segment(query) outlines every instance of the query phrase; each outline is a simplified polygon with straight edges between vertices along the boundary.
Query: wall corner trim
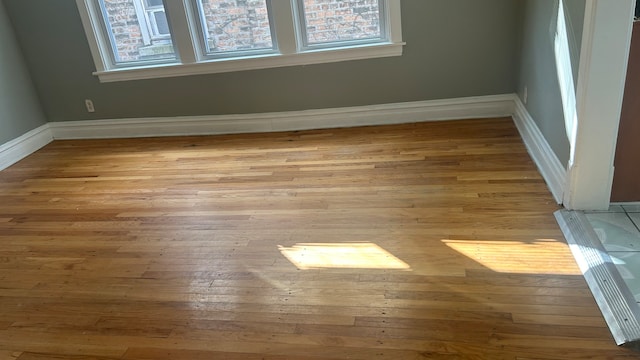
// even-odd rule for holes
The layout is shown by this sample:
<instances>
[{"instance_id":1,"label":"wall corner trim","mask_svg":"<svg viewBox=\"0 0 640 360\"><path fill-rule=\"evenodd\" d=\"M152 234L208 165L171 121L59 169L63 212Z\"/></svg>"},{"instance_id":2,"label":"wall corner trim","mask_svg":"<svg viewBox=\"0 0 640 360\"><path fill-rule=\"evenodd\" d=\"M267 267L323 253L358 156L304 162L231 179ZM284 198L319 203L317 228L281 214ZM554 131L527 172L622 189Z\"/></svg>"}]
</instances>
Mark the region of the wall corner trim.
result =
<instances>
[{"instance_id":1,"label":"wall corner trim","mask_svg":"<svg viewBox=\"0 0 640 360\"><path fill-rule=\"evenodd\" d=\"M38 150L54 140L48 124L45 124L24 134L19 137L0 145L0 171L14 164Z\"/></svg>"},{"instance_id":2,"label":"wall corner trim","mask_svg":"<svg viewBox=\"0 0 640 360\"><path fill-rule=\"evenodd\" d=\"M567 172L565 167L558 158L524 105L517 95L513 94L514 109L513 114L513 119L515 124L518 129L528 151L546 182L553 196L558 204L563 204L563 199Z\"/></svg>"}]
</instances>

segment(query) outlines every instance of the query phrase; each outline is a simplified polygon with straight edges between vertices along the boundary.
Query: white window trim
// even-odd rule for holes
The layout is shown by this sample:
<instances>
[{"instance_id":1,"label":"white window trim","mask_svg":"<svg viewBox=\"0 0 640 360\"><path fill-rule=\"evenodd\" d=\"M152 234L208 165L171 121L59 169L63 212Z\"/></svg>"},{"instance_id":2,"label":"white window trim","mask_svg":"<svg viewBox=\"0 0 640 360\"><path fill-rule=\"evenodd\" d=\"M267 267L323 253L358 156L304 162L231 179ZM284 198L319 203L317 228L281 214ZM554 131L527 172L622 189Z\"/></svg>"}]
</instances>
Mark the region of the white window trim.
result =
<instances>
[{"instance_id":1,"label":"white window trim","mask_svg":"<svg viewBox=\"0 0 640 360\"><path fill-rule=\"evenodd\" d=\"M296 22L299 44L298 46L301 51L312 50L319 50L325 48L331 48L333 42L325 42L311 43L306 32L305 26L308 26L303 4L304 0L295 0L293 12L295 18L297 18ZM358 44L379 43L379 39L373 38L363 39L348 40L344 41L346 47L350 42L354 45ZM384 0L378 0L378 4L383 6L382 7L380 15L385 17L384 27L387 27L391 20L385 15L388 10ZM389 31L385 28L381 27L381 36L385 37L390 36Z\"/></svg>"},{"instance_id":2,"label":"white window trim","mask_svg":"<svg viewBox=\"0 0 640 360\"><path fill-rule=\"evenodd\" d=\"M103 82L110 82L229 72L304 65L396 56L402 55L404 43L402 39L401 26L400 0L388 0L385 13L389 34L389 41L344 47L302 50L296 40L295 26L285 26L294 23L275 19L279 53L272 54L214 59L205 59L198 53L197 36L190 27L184 9L189 9L188 0L183 0L182 4L172 1L165 2L176 13L182 12L186 16L175 16L169 20L176 40L175 47L182 61L136 67L120 68L113 66L109 57L111 51L110 44L105 44L100 35L102 31L98 22L93 20L101 16L94 7L89 4L90 0L76 0L81 18L87 37L96 68L94 74ZM289 11L276 11L273 16L292 17L291 9L292 5L290 1L275 0L271 6L288 7Z\"/></svg>"},{"instance_id":3,"label":"white window trim","mask_svg":"<svg viewBox=\"0 0 640 360\"><path fill-rule=\"evenodd\" d=\"M143 19L146 18L144 6L142 2L142 0L134 0L133 2L136 14L136 15L139 19ZM147 27L141 26L141 33L143 38L143 42L146 46L151 44L151 37L152 37Z\"/></svg>"}]
</instances>

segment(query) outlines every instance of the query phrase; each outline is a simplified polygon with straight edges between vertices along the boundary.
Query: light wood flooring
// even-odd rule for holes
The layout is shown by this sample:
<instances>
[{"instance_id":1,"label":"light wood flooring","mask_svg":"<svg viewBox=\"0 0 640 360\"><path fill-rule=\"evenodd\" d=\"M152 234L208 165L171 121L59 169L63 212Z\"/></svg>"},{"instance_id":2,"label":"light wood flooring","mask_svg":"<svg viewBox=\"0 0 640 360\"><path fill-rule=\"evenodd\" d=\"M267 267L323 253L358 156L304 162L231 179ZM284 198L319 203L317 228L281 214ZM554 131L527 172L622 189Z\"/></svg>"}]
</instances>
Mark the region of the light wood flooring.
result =
<instances>
[{"instance_id":1,"label":"light wood flooring","mask_svg":"<svg viewBox=\"0 0 640 360\"><path fill-rule=\"evenodd\" d=\"M144 360L261 359L630 359L640 354L616 346L552 215L557 207L525 149L510 118L297 132L200 137L65 141L54 142L0 174L0 359Z\"/></svg>"}]
</instances>

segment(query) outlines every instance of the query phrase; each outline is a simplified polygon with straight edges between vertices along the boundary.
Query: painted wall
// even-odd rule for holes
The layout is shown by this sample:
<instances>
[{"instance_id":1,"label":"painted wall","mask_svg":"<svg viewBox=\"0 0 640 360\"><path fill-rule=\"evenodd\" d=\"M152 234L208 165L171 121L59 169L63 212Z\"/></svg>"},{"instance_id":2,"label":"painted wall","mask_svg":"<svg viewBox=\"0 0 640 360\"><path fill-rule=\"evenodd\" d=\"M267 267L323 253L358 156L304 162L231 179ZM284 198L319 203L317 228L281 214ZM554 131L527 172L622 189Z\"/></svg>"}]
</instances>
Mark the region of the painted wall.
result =
<instances>
[{"instance_id":1,"label":"painted wall","mask_svg":"<svg viewBox=\"0 0 640 360\"><path fill-rule=\"evenodd\" d=\"M14 37L13 31L3 4L0 0L0 145L46 123L44 115L42 111L28 71L24 63L21 51Z\"/></svg>"},{"instance_id":2,"label":"painted wall","mask_svg":"<svg viewBox=\"0 0 640 360\"><path fill-rule=\"evenodd\" d=\"M218 74L102 84L91 74L95 69L74 0L4 0L25 54L49 121L80 120L84 119L253 113L338 107L512 93L516 87L521 2L510 0L402 0L403 33L406 44L404 56L398 57ZM95 114L88 114L83 106L86 98L93 99L97 110Z\"/></svg>"},{"instance_id":3,"label":"painted wall","mask_svg":"<svg viewBox=\"0 0 640 360\"><path fill-rule=\"evenodd\" d=\"M520 65L517 82L517 91L520 97L524 102L524 88L528 90L527 102L525 105L558 158L563 164L567 164L570 156L570 144L566 134L561 92L556 64L556 56L554 45L559 2L553 1L527 0L525 4L520 59ZM565 0L564 6L567 25L567 31L574 85L577 85L580 50L584 20L585 0Z\"/></svg>"}]
</instances>

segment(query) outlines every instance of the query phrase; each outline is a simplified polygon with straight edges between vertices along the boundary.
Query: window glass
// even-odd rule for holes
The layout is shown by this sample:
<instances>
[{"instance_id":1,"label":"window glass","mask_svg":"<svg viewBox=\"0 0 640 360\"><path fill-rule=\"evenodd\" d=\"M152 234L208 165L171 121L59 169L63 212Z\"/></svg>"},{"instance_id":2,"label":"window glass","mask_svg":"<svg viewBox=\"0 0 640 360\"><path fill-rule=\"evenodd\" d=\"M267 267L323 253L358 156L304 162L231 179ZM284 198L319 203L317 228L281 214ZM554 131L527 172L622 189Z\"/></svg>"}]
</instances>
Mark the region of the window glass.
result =
<instances>
[{"instance_id":1,"label":"window glass","mask_svg":"<svg viewBox=\"0 0 640 360\"><path fill-rule=\"evenodd\" d=\"M298 5L301 9L305 45L309 46L342 42L354 42L383 39L381 8L378 0L300 0Z\"/></svg>"},{"instance_id":2,"label":"window glass","mask_svg":"<svg viewBox=\"0 0 640 360\"><path fill-rule=\"evenodd\" d=\"M152 14L153 25L154 33L160 36L165 36L170 35L170 32L166 15L163 11L153 11Z\"/></svg>"},{"instance_id":3,"label":"window glass","mask_svg":"<svg viewBox=\"0 0 640 360\"><path fill-rule=\"evenodd\" d=\"M99 0L103 15L108 37L113 51L114 63L119 64L137 62L156 62L176 59L176 53L171 40L169 27L163 5L161 0L131 0L127 1L117 0Z\"/></svg>"},{"instance_id":4,"label":"window glass","mask_svg":"<svg viewBox=\"0 0 640 360\"><path fill-rule=\"evenodd\" d=\"M205 52L210 55L228 52L270 50L274 48L272 32L268 8L266 0L197 0L203 31Z\"/></svg>"},{"instance_id":5,"label":"window glass","mask_svg":"<svg viewBox=\"0 0 640 360\"><path fill-rule=\"evenodd\" d=\"M144 0L144 14L139 14L139 16L145 18L151 36L156 39L166 38L170 37L170 33L169 26L162 0Z\"/></svg>"}]
</instances>

